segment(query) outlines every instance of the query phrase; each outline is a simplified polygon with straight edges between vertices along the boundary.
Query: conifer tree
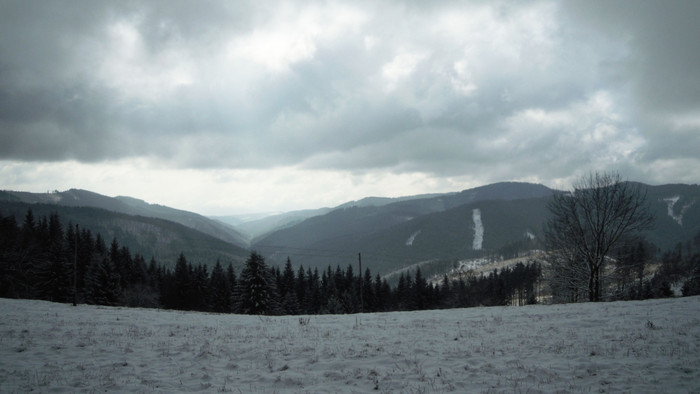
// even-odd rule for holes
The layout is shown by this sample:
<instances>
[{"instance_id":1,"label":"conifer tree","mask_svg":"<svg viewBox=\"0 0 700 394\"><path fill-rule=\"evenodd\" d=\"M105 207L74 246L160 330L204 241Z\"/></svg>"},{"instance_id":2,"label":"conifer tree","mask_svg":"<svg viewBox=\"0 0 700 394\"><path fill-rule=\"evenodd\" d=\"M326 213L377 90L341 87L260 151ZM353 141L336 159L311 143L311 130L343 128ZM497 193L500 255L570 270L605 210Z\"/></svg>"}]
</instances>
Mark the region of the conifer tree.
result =
<instances>
[{"instance_id":1,"label":"conifer tree","mask_svg":"<svg viewBox=\"0 0 700 394\"><path fill-rule=\"evenodd\" d=\"M226 313L231 312L231 290L225 273L218 259L212 271L209 285L211 290L210 295L210 309L214 312Z\"/></svg>"},{"instance_id":2,"label":"conifer tree","mask_svg":"<svg viewBox=\"0 0 700 394\"><path fill-rule=\"evenodd\" d=\"M48 233L46 233L42 243L44 252L42 253L44 257L37 266L36 277L37 280L36 285L42 299L57 302L66 302L71 298L72 292L71 280L72 274L72 267L68 265L62 227L58 215L54 213L50 215L48 226Z\"/></svg>"},{"instance_id":3,"label":"conifer tree","mask_svg":"<svg viewBox=\"0 0 700 394\"><path fill-rule=\"evenodd\" d=\"M416 270L415 277L411 291L411 308L415 310L421 310L426 308L428 303L428 286L427 282L423 276L419 266Z\"/></svg>"},{"instance_id":4,"label":"conifer tree","mask_svg":"<svg viewBox=\"0 0 700 394\"><path fill-rule=\"evenodd\" d=\"M295 283L295 275L292 267L290 258L288 257L283 271L281 277L279 292L282 300L282 305L283 313L291 315L297 314L300 312L300 308Z\"/></svg>"},{"instance_id":5,"label":"conifer tree","mask_svg":"<svg viewBox=\"0 0 700 394\"><path fill-rule=\"evenodd\" d=\"M371 272L369 268L366 268L363 280L362 287L363 312L376 312L376 295L374 291L374 285L373 287Z\"/></svg>"},{"instance_id":6,"label":"conifer tree","mask_svg":"<svg viewBox=\"0 0 700 394\"><path fill-rule=\"evenodd\" d=\"M276 314L279 309L276 301L278 297L274 276L271 271L267 266L263 257L256 252L252 252L245 264L245 267L241 273L236 287L237 311L244 314L265 315Z\"/></svg>"},{"instance_id":7,"label":"conifer tree","mask_svg":"<svg viewBox=\"0 0 700 394\"><path fill-rule=\"evenodd\" d=\"M189 297L191 304L191 309L199 311L207 311L209 308L210 291L209 282L209 275L205 264L199 264L193 268L193 273L191 277L191 282L189 288Z\"/></svg>"},{"instance_id":8,"label":"conifer tree","mask_svg":"<svg viewBox=\"0 0 700 394\"><path fill-rule=\"evenodd\" d=\"M191 281L190 268L184 255L181 253L176 262L175 268L168 291L166 305L173 309L181 309L186 310L191 308L192 303L189 297L190 293L190 287Z\"/></svg>"},{"instance_id":9,"label":"conifer tree","mask_svg":"<svg viewBox=\"0 0 700 394\"><path fill-rule=\"evenodd\" d=\"M99 305L118 305L120 293L119 277L111 262L108 258L103 257L101 261L93 264L90 268L88 274L88 302Z\"/></svg>"},{"instance_id":10,"label":"conifer tree","mask_svg":"<svg viewBox=\"0 0 700 394\"><path fill-rule=\"evenodd\" d=\"M11 215L7 217L0 217L0 297L16 297L20 295L20 277L19 273L20 265L20 255L18 247L20 235L20 230L14 216Z\"/></svg>"}]
</instances>

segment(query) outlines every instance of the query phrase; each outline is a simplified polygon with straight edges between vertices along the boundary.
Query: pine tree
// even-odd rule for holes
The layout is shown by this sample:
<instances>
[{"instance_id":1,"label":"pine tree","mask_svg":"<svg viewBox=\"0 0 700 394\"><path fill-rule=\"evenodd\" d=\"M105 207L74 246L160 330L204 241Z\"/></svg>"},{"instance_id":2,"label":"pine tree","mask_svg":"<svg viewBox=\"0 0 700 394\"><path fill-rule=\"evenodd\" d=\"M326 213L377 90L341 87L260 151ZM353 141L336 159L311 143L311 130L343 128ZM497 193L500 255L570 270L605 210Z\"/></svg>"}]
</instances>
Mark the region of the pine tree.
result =
<instances>
[{"instance_id":1,"label":"pine tree","mask_svg":"<svg viewBox=\"0 0 700 394\"><path fill-rule=\"evenodd\" d=\"M102 305L118 305L121 292L120 285L120 281L117 273L111 262L108 258L102 258L102 260L93 264L90 268L88 274L88 301L93 304Z\"/></svg>"},{"instance_id":2,"label":"pine tree","mask_svg":"<svg viewBox=\"0 0 700 394\"><path fill-rule=\"evenodd\" d=\"M167 297L166 306L173 309L179 309L186 310L191 309L192 302L189 297L190 293L191 277L190 271L191 271L184 254L181 253L176 262L175 268L167 293Z\"/></svg>"},{"instance_id":3,"label":"pine tree","mask_svg":"<svg viewBox=\"0 0 700 394\"><path fill-rule=\"evenodd\" d=\"M426 308L428 304L428 285L426 280L422 275L420 268L416 268L415 278L411 292L411 309L416 310L422 310Z\"/></svg>"},{"instance_id":4,"label":"pine tree","mask_svg":"<svg viewBox=\"0 0 700 394\"><path fill-rule=\"evenodd\" d=\"M447 308L451 308L455 307L455 302L454 297L448 276L445 273L442 280L442 282L440 285L441 303L441 307Z\"/></svg>"},{"instance_id":5,"label":"pine tree","mask_svg":"<svg viewBox=\"0 0 700 394\"><path fill-rule=\"evenodd\" d=\"M322 301L321 288L319 273L316 267L312 273L310 267L307 272L307 288L305 298L305 303L307 307L307 313L320 313Z\"/></svg>"},{"instance_id":6,"label":"pine tree","mask_svg":"<svg viewBox=\"0 0 700 394\"><path fill-rule=\"evenodd\" d=\"M14 216L0 217L0 297L16 297L20 296L21 283L20 285L21 278L20 273L21 264L20 254L17 245L19 244L20 230Z\"/></svg>"},{"instance_id":7,"label":"pine tree","mask_svg":"<svg viewBox=\"0 0 700 394\"><path fill-rule=\"evenodd\" d=\"M205 264L200 264L194 268L189 290L189 298L191 301L191 309L199 311L207 311L209 308L210 293L209 280L209 275Z\"/></svg>"},{"instance_id":8,"label":"pine tree","mask_svg":"<svg viewBox=\"0 0 700 394\"><path fill-rule=\"evenodd\" d=\"M56 302L66 302L71 298L72 292L71 280L72 274L72 266L68 265L62 227L58 215L54 213L50 215L46 236L42 241L44 253L44 257L37 267L36 274L36 285L40 295L43 299Z\"/></svg>"},{"instance_id":9,"label":"pine tree","mask_svg":"<svg viewBox=\"0 0 700 394\"><path fill-rule=\"evenodd\" d=\"M362 284L362 299L363 303L362 310L364 312L376 312L376 295L374 291L374 287L372 281L372 277L370 269L366 267L364 278Z\"/></svg>"},{"instance_id":10,"label":"pine tree","mask_svg":"<svg viewBox=\"0 0 700 394\"><path fill-rule=\"evenodd\" d=\"M311 301L310 284L307 280L307 275L305 274L304 267L300 266L294 279L294 288L299 306L299 313L310 313L311 305L310 307ZM311 279L309 274L309 276L309 282Z\"/></svg>"},{"instance_id":11,"label":"pine tree","mask_svg":"<svg viewBox=\"0 0 700 394\"><path fill-rule=\"evenodd\" d=\"M94 240L90 231L85 229L75 232L78 239L77 270L76 280L77 278L78 299L83 299L87 290L87 273L92 262L95 257Z\"/></svg>"},{"instance_id":12,"label":"pine tree","mask_svg":"<svg viewBox=\"0 0 700 394\"><path fill-rule=\"evenodd\" d=\"M276 301L278 297L273 274L266 264L263 257L256 252L252 252L250 256L245 263L245 267L241 273L236 287L237 311L244 314L264 315L269 314L276 314L279 309Z\"/></svg>"},{"instance_id":13,"label":"pine tree","mask_svg":"<svg viewBox=\"0 0 700 394\"><path fill-rule=\"evenodd\" d=\"M213 312L226 313L231 312L231 292L226 275L218 259L212 271L209 284L211 292L210 293L210 303L209 301L210 308Z\"/></svg>"},{"instance_id":14,"label":"pine tree","mask_svg":"<svg viewBox=\"0 0 700 394\"><path fill-rule=\"evenodd\" d=\"M373 311L382 312L387 310L390 294L390 290L385 292L384 284L388 285L386 281L382 281L381 275L377 274L373 283L374 291L376 303Z\"/></svg>"},{"instance_id":15,"label":"pine tree","mask_svg":"<svg viewBox=\"0 0 700 394\"><path fill-rule=\"evenodd\" d=\"M292 267L290 258L288 257L283 271L281 276L279 292L281 296L283 313L291 315L299 314L300 308L295 283L295 275Z\"/></svg>"}]
</instances>

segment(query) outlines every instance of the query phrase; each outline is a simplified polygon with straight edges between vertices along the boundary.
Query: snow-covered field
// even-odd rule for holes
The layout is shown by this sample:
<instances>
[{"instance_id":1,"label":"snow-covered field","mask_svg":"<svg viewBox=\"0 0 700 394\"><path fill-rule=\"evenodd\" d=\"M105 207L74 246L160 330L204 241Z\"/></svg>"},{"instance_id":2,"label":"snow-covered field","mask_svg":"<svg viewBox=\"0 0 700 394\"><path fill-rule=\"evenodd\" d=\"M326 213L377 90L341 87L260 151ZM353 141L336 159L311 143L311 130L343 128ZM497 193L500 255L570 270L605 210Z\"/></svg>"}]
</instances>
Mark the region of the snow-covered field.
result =
<instances>
[{"instance_id":1,"label":"snow-covered field","mask_svg":"<svg viewBox=\"0 0 700 394\"><path fill-rule=\"evenodd\" d=\"M198 391L207 392L539 392L700 392L700 297L645 301L543 306L482 308L375 314L310 316L307 320L292 316L264 317L67 305L36 301L0 299L0 392L91 392L95 391L164 392Z\"/></svg>"}]
</instances>

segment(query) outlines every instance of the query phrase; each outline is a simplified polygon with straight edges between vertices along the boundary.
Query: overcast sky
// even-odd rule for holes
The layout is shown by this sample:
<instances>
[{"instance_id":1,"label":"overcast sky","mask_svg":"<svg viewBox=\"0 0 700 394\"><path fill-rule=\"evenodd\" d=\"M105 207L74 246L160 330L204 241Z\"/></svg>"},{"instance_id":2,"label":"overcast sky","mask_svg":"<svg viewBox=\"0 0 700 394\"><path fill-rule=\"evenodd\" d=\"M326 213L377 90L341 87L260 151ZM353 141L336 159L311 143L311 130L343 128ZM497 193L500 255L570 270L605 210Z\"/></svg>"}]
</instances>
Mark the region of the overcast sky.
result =
<instances>
[{"instance_id":1,"label":"overcast sky","mask_svg":"<svg viewBox=\"0 0 700 394\"><path fill-rule=\"evenodd\" d=\"M367 196L395 196L454 191L500 181L530 181L564 189L588 171L618 171L624 178L655 184L700 182L700 1L404 1L109 1L0 1L0 189L39 191L81 188L112 196L125 195L204 214L225 214L332 206Z\"/></svg>"}]
</instances>

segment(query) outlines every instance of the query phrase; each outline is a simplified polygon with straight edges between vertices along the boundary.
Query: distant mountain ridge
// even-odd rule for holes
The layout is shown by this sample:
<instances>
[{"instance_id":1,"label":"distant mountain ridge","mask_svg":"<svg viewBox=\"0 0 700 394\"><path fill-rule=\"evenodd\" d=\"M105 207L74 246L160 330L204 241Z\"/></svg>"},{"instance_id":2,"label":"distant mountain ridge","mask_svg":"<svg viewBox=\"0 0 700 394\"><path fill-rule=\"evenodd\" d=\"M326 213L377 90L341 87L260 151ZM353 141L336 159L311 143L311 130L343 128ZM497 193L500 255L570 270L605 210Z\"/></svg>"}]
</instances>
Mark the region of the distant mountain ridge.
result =
<instances>
[{"instance_id":1,"label":"distant mountain ridge","mask_svg":"<svg viewBox=\"0 0 700 394\"><path fill-rule=\"evenodd\" d=\"M504 182L427 198L406 199L388 204L359 206L350 204L323 215L310 218L298 224L273 232L253 243L253 247L278 262L290 257L294 264L323 268L329 264L345 266L356 262L358 253L362 252L364 264L383 274L426 260L451 260L470 259L488 255L506 255L541 247L543 225L548 217L547 203L553 194L559 192L542 185L512 182ZM656 226L645 236L662 251L668 250L679 243L690 241L700 233L700 185L672 185L652 186L640 184L656 220Z\"/></svg>"},{"instance_id":2,"label":"distant mountain ridge","mask_svg":"<svg viewBox=\"0 0 700 394\"><path fill-rule=\"evenodd\" d=\"M248 245L247 238L233 228L195 213L155 204L149 204L142 200L130 197L110 197L80 189L71 189L63 192L43 193L35 193L16 191L1 191L0 200L22 202L32 204L50 204L73 207L92 207L129 215L135 215L162 219L174 222L196 230L245 249Z\"/></svg>"},{"instance_id":3,"label":"distant mountain ridge","mask_svg":"<svg viewBox=\"0 0 700 394\"><path fill-rule=\"evenodd\" d=\"M188 261L195 264L203 263L211 267L218 259L224 264L232 263L239 270L248 254L247 250L212 236L175 222L157 218L126 214L99 208L83 206L73 206L15 201L7 201L0 193L0 216L14 216L16 221L21 224L28 210L31 210L36 218L47 217L54 213L58 215L64 227L70 224L78 224L82 230L88 229L95 235L99 233L107 245L115 238L121 246L126 246L132 253L142 255L147 261L153 257L161 265L172 268L180 253L184 253Z\"/></svg>"},{"instance_id":4,"label":"distant mountain ridge","mask_svg":"<svg viewBox=\"0 0 700 394\"><path fill-rule=\"evenodd\" d=\"M245 236L251 245L258 239L270 233L278 230L296 225L309 218L322 215L331 211L331 208L320 208L318 209L302 210L266 215L219 216L210 217L213 219L224 223L231 226L237 231Z\"/></svg>"},{"instance_id":5,"label":"distant mountain ridge","mask_svg":"<svg viewBox=\"0 0 700 394\"><path fill-rule=\"evenodd\" d=\"M296 266L325 268L329 266L356 264L359 252L363 254L363 264L375 273L388 274L400 268L427 261L454 261L500 255L507 256L542 247L542 228L548 216L547 204L552 195L559 192L542 185L517 182L503 182L456 192L391 198L371 197L342 204L334 208L323 208L283 213L245 221L233 217L231 223L222 223L227 218L206 218L200 215L146 202L132 197L108 197L79 189L50 193L36 193L0 191L0 214L13 209L20 216L27 207L39 208L48 213L57 210L75 223L90 222L107 237L115 236L131 248L149 258L149 253L171 259L173 253L183 252L188 256L209 264L220 255L226 260L243 261L250 247L268 257L271 264L283 264L288 256ZM655 227L646 234L662 253L680 243L692 241L700 242L700 186L683 184L652 186L637 183L645 194L650 208L656 219Z\"/></svg>"},{"instance_id":6,"label":"distant mountain ridge","mask_svg":"<svg viewBox=\"0 0 700 394\"><path fill-rule=\"evenodd\" d=\"M436 193L397 197L368 197L358 200L344 203L332 208L323 208L286 212L262 217L251 220L240 220L241 216L231 217L212 217L233 226L240 232L249 236L251 245L258 243L268 235L297 225L308 219L328 214L333 211L350 208L378 208L393 204L405 203L409 206L415 206L417 211L410 214L414 216L432 212L437 212L471 202L481 200L493 198L502 199L513 199L539 197L551 195L552 191L547 186L518 182L503 182L458 192Z\"/></svg>"},{"instance_id":7,"label":"distant mountain ridge","mask_svg":"<svg viewBox=\"0 0 700 394\"><path fill-rule=\"evenodd\" d=\"M385 273L401 266L427 259L471 258L483 254L483 250L473 251L473 215L476 204L483 203L495 212L500 217L497 222L507 221L503 216L510 212L514 215L530 212L540 218L545 214L546 201L555 191L542 185L514 182L504 182L453 193L448 193L425 197L403 198L396 202L376 205L366 204L356 205L349 203L324 215L313 217L293 226L273 232L253 243L253 247L275 260L283 260L288 256L299 265L321 267L338 264L343 266L355 261L358 251L375 258L371 260L375 270ZM523 224L517 234L496 245L496 238L492 232L484 240L486 247L495 249L506 246L510 242L518 242L529 233L539 232L541 228L528 224ZM489 213L484 219L486 224L490 224L494 217ZM514 231L511 227L503 226L503 231L510 235ZM527 205L512 202L538 200Z\"/></svg>"}]
</instances>

